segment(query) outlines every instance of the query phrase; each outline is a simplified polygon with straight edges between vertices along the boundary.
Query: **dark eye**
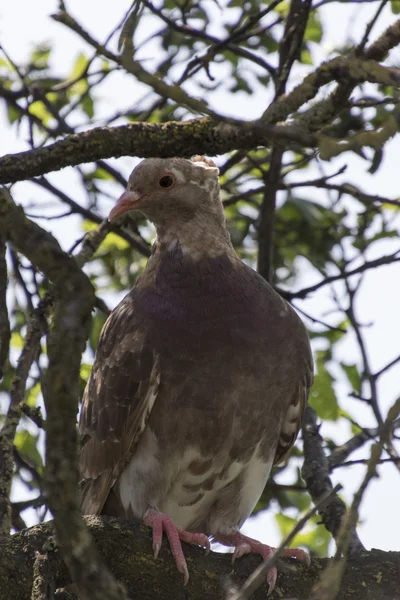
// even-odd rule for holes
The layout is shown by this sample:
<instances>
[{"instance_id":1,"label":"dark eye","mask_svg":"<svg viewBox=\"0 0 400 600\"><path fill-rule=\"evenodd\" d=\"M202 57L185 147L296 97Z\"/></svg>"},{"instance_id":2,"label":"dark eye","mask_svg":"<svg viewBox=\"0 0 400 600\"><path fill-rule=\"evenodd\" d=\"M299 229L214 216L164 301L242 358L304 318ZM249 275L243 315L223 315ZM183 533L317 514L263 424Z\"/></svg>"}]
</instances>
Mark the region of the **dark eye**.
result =
<instances>
[{"instance_id":1,"label":"dark eye","mask_svg":"<svg viewBox=\"0 0 400 600\"><path fill-rule=\"evenodd\" d=\"M159 183L160 187L165 188L163 189L169 188L174 184L174 180L172 176L168 175L164 175L166 176L161 177L158 183Z\"/></svg>"}]
</instances>

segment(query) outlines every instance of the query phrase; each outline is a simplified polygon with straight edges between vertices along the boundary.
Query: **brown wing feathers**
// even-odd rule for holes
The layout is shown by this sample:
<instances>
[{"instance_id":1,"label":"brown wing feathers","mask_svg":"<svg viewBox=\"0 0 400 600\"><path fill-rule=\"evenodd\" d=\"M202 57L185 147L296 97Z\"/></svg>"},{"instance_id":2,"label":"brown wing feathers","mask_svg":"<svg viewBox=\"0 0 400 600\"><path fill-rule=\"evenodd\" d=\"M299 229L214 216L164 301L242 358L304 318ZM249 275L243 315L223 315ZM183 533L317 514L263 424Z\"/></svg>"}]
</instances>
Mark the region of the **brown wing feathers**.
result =
<instances>
[{"instance_id":1,"label":"brown wing feathers","mask_svg":"<svg viewBox=\"0 0 400 600\"><path fill-rule=\"evenodd\" d=\"M82 508L84 513L99 513L115 480L126 465L145 427L156 397L160 378L158 360L150 346L146 343L145 336L136 326L133 304L129 295L110 316L104 328L98 345L96 359L84 396L80 421L80 430L83 440L80 458L81 473L86 480L82 490Z\"/></svg>"}]
</instances>

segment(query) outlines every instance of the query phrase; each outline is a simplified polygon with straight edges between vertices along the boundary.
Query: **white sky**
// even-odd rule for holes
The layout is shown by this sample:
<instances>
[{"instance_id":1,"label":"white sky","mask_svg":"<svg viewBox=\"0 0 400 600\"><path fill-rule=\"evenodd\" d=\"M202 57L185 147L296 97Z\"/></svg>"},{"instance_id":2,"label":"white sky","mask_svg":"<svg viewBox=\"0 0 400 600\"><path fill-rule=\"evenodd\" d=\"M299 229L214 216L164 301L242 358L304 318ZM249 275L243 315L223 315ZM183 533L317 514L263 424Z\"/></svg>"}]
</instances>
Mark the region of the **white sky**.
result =
<instances>
[{"instance_id":1,"label":"white sky","mask_svg":"<svg viewBox=\"0 0 400 600\"><path fill-rule=\"evenodd\" d=\"M57 2L53 0L15 0L0 5L0 41L13 60L18 63L26 59L35 43L49 41L55 48L52 58L52 66L61 74L69 74L74 57L86 47L75 34L48 18L49 14L57 11ZM400 264L370 272L364 279L357 305L360 321L374 324L364 330L373 370L377 370L399 354L400 342L399 298ZM379 467L380 478L372 483L364 498L361 511L360 537L367 548L399 549L400 527L398 508L400 493L400 475L393 465ZM347 154L325 165L326 172L334 172L345 163L349 166L342 181L351 181L366 191L394 198L399 195L398 178L400 145L398 137L386 146L384 164L375 176L367 172L368 164L360 158ZM325 35L319 48L314 47L314 54L321 61L335 47L348 38L359 40L370 17L376 9L376 4L346 6L342 3L333 3L325 7L322 13ZM104 41L110 31L130 6L130 0L115 0L111 3L92 0L68 0L68 10L100 41ZM136 85L125 76L119 75L113 78L112 85L103 86L99 109L104 115L112 104L128 106ZM248 521L243 528L245 532L271 544L278 544L280 536L271 511ZM17 136L16 128L9 128L3 102L0 111L0 155L29 149L23 137ZM221 94L221 105L237 117L254 118L265 109L265 96L261 94L251 98L245 97L244 102L226 106L226 97ZM380 380L379 389L384 415L400 392L400 368L398 366ZM81 235L78 218L69 218L67 224L44 221L40 224L53 231L65 249ZM334 471L333 483L342 482L344 500L350 501L365 471L363 467ZM353 414L361 425L375 426L369 411L353 400L347 398L348 389L341 379L338 385L341 406ZM34 199L39 204L47 198L37 187L26 183L18 183L13 188L15 201L25 204ZM71 194L77 201L81 200L76 172L69 168L51 176L51 180L61 187L67 185ZM313 296L304 308L314 316L322 315L330 305L328 294L324 291ZM376 244L368 255L369 259L392 252L398 248L398 243L386 240ZM349 429L323 423L322 435L333 433L334 439L343 442L349 437ZM358 360L354 343L350 338L340 348L342 361L350 363ZM386 9L371 35L372 40L395 19L388 8ZM112 161L128 175L133 165L132 157ZM308 268L302 286L312 284L317 278ZM400 61L400 50L391 54L391 64L397 66ZM301 195L319 199L319 193L307 190ZM350 456L354 459L367 456L365 450ZM307 179L320 174L316 170L304 174ZM115 198L119 196L121 189L115 186ZM104 201L105 211L110 208L111 202ZM295 179L302 178L299 172Z\"/></svg>"}]
</instances>

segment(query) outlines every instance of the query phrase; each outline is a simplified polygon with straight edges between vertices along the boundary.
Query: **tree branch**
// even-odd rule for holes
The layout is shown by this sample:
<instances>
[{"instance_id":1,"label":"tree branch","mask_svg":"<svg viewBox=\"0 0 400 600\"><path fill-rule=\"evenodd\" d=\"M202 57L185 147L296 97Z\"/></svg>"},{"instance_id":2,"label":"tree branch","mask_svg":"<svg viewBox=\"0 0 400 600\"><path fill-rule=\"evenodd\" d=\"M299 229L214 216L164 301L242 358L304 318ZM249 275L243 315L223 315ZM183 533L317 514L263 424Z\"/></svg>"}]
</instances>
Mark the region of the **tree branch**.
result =
<instances>
[{"instance_id":1,"label":"tree branch","mask_svg":"<svg viewBox=\"0 0 400 600\"><path fill-rule=\"evenodd\" d=\"M144 123L136 123L112 128L100 127L81 133L70 135L59 141L44 147L11 155L6 155L0 158L0 183L11 183L24 180L66 167L94 161L104 158L127 156L158 157L179 156L189 157L200 152L211 155L223 154L237 148L251 149L259 145L268 145L272 139L284 143L293 143L305 146L315 146L318 138L298 131L295 127L267 125L257 121L246 123L239 122L217 123L207 117L184 122L169 122L164 124Z\"/></svg>"},{"instance_id":2,"label":"tree branch","mask_svg":"<svg viewBox=\"0 0 400 600\"><path fill-rule=\"evenodd\" d=\"M372 60L367 60L351 57L337 57L324 63L312 73L305 77L301 83L288 94L283 95L266 110L263 116L263 120L268 123L274 123L285 120L290 114L294 113L303 105L314 98L321 87L333 81L347 81L353 88L357 83L369 82L397 86L400 82L400 70L385 67ZM302 126L310 127L312 122L305 112L300 119ZM312 127L311 130L319 129L320 125L316 127Z\"/></svg>"},{"instance_id":3,"label":"tree branch","mask_svg":"<svg viewBox=\"0 0 400 600\"><path fill-rule=\"evenodd\" d=\"M349 81L347 77L342 80L338 80L339 82L335 89L328 97L323 99L302 114L299 120L306 127L308 131L318 131L325 125L331 122L334 117L346 104L355 86L356 81ZM364 53L365 58L379 61L384 59L389 49L397 45L400 41L400 19L395 24L391 26L381 35L379 39L368 48Z\"/></svg>"},{"instance_id":4,"label":"tree branch","mask_svg":"<svg viewBox=\"0 0 400 600\"><path fill-rule=\"evenodd\" d=\"M284 148L280 145L273 145L270 158L269 168L264 177L265 189L259 217L258 236L259 247L257 268L259 273L272 284L274 273L274 241L275 225L276 197L281 181L281 171ZM289 76L294 63L300 52L311 6L311 0L291 0L290 9L286 20L284 32L279 48L279 65L275 79L275 101L284 94ZM270 113L268 109L263 116L263 121L268 122ZM274 102L270 107L276 106Z\"/></svg>"},{"instance_id":5,"label":"tree branch","mask_svg":"<svg viewBox=\"0 0 400 600\"><path fill-rule=\"evenodd\" d=\"M38 314L36 319L32 319L29 323L23 349L18 361L11 387L10 402L3 426L0 433L0 463L1 467L0 474L0 536L9 535L11 523L11 513L10 494L13 475L14 451L13 443L21 414L20 405L24 399L26 383L32 363L37 355L40 341L43 334L43 330L46 326L46 312L48 308L47 303ZM2 212L2 207L0 203L0 216Z\"/></svg>"},{"instance_id":6,"label":"tree branch","mask_svg":"<svg viewBox=\"0 0 400 600\"><path fill-rule=\"evenodd\" d=\"M6 258L6 244L4 236L0 233L0 382L3 376L6 363L8 359L9 348L9 344L11 336L10 325L8 316L8 312L6 300L6 295L8 282L8 278Z\"/></svg>"},{"instance_id":7,"label":"tree branch","mask_svg":"<svg viewBox=\"0 0 400 600\"><path fill-rule=\"evenodd\" d=\"M389 444L391 440L394 422L400 414L400 397L390 409L387 417L381 429L381 437L379 443L374 444L371 448L370 458L367 465L367 470L359 488L355 494L352 503L343 520L337 540L337 549L335 557L329 560L327 567L322 574L319 584L315 588L312 596L312 600L334 600L339 591L344 573L346 559L352 548L353 532L357 523L359 514L359 507L365 491L373 477L377 476L376 468L383 450L384 446Z\"/></svg>"},{"instance_id":8,"label":"tree branch","mask_svg":"<svg viewBox=\"0 0 400 600\"><path fill-rule=\"evenodd\" d=\"M399 251L387 256L383 256L377 259L371 261L367 261L361 265L349 271L344 271L337 275L329 276L326 277L321 281L313 285L294 292L288 292L284 290L277 290L281 295L287 299L299 298L302 299L326 285L339 280L344 280L354 275L362 273L367 270L383 265L391 264L400 261Z\"/></svg>"},{"instance_id":9,"label":"tree branch","mask_svg":"<svg viewBox=\"0 0 400 600\"><path fill-rule=\"evenodd\" d=\"M83 600L120 600L125 597L123 589L114 579L102 563L92 540L83 523L79 508L76 416L78 408L80 363L82 352L89 334L90 316L94 303L94 294L92 286L73 258L64 253L53 236L26 218L22 210L15 206L9 193L3 188L0 197L0 220L2 231L15 247L37 266L54 285L56 300L47 346L49 363L43 387L43 394L47 411L46 444L46 481L49 506L55 517L54 525L66 564ZM91 584L96 577L97 587Z\"/></svg>"},{"instance_id":10,"label":"tree branch","mask_svg":"<svg viewBox=\"0 0 400 600\"><path fill-rule=\"evenodd\" d=\"M314 411L309 405L306 410L302 428L304 444L304 462L302 470L302 475L305 481L314 503L318 503L327 492L332 491L333 487L329 475L329 467L328 460L323 451L322 446L322 440ZM346 507L343 501L335 494L332 498L319 512L326 528L333 536L337 541L344 514L346 511ZM364 548L359 539L354 526L351 531L351 554L359 553Z\"/></svg>"},{"instance_id":11,"label":"tree branch","mask_svg":"<svg viewBox=\"0 0 400 600\"><path fill-rule=\"evenodd\" d=\"M116 578L124 581L131 597L143 600L185 599L190 600L221 600L225 597L224 582L231 581L236 586L240 586L248 576L260 563L260 558L253 555L240 558L231 566L231 555L212 552L207 556L198 548L183 543L185 555L188 559L191 578L187 587L183 589L181 579L168 546L164 541L158 560L153 559L151 533L149 529L134 522L121 522L111 518L86 517L85 520L95 540L101 556ZM50 575L55 589L66 588L70 582L67 570L61 559L60 554L52 541L53 523L44 523L10 537L0 547L0 600L26 600L30 598L33 581L33 574L36 552L47 555L52 566ZM340 599L385 600L395 598L398 591L398 573L400 566L400 553L375 551L348 559ZM321 571L327 563L327 559L313 559L310 567L300 566L297 571L287 568L279 574L276 589L271 599L294 598L301 600L308 600L313 586L318 580ZM252 600L266 600L266 586L261 586L255 593ZM293 561L284 560L280 563L288 567L294 565Z\"/></svg>"}]
</instances>

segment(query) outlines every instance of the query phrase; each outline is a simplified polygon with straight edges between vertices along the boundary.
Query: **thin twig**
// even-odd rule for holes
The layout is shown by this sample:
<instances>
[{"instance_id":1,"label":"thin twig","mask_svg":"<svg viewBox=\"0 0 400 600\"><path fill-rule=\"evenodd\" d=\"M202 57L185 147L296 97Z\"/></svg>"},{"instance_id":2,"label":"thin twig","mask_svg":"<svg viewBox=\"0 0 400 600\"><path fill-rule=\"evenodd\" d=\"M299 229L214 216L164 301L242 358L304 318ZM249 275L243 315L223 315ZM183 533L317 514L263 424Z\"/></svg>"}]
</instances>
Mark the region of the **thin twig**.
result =
<instances>
[{"instance_id":1,"label":"thin twig","mask_svg":"<svg viewBox=\"0 0 400 600\"><path fill-rule=\"evenodd\" d=\"M362 273L370 269L372 269L378 266L392 264L400 261L400 251L397 251L390 255L381 257L371 261L366 261L365 263L354 269L349 271L344 271L339 274L325 277L323 280L313 285L294 292L288 292L284 290L278 290L286 298L290 299L299 298L301 299L318 290L326 285L339 280L345 280L354 275Z\"/></svg>"},{"instance_id":2,"label":"thin twig","mask_svg":"<svg viewBox=\"0 0 400 600\"><path fill-rule=\"evenodd\" d=\"M376 23L382 11L389 0L382 0L376 11L376 12L371 20L368 24L365 31L364 35L360 43L356 49L356 54L358 55L362 53L366 44L367 44L371 31L373 27Z\"/></svg>"},{"instance_id":3,"label":"thin twig","mask_svg":"<svg viewBox=\"0 0 400 600\"><path fill-rule=\"evenodd\" d=\"M333 466L333 470L338 468L347 467L351 467L357 465L364 465L368 464L369 459L365 459L351 460L343 462L340 464ZM390 463L388 464L400 463L400 457L398 458L388 458L384 459L382 458L377 461L377 465L386 464Z\"/></svg>"},{"instance_id":4,"label":"thin twig","mask_svg":"<svg viewBox=\"0 0 400 600\"><path fill-rule=\"evenodd\" d=\"M399 355L378 371L377 372L373 374L373 376L376 380L380 377L391 368L400 361L400 355Z\"/></svg>"}]
</instances>

